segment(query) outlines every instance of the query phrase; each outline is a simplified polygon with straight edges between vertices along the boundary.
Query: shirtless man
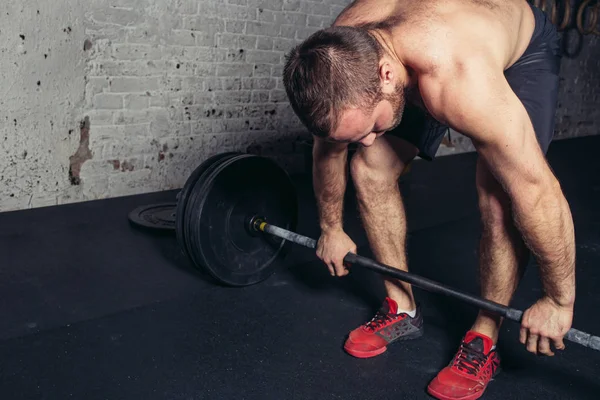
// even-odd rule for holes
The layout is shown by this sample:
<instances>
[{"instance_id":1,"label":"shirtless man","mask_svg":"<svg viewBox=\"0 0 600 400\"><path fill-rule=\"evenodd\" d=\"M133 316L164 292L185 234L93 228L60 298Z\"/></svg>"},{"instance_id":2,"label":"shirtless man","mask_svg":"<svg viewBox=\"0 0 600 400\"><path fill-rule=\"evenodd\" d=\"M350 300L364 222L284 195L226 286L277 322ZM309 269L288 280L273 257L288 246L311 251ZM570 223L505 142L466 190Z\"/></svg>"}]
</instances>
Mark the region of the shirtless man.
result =
<instances>
[{"instance_id":1,"label":"shirtless man","mask_svg":"<svg viewBox=\"0 0 600 400\"><path fill-rule=\"evenodd\" d=\"M357 190L359 209L374 257L380 262L408 271L405 253L406 219L397 181L403 170L417 156L432 161L448 126L470 138L477 151L476 183L483 230L480 245L480 269L482 297L508 306L531 252L537 260L545 294L524 313L519 340L530 352L547 355L564 348L563 337L571 326L575 293L575 248L572 216L560 186L544 157L553 136L560 59L557 30L540 10L521 0L356 0L341 13L330 28L320 30L290 52L284 70L284 81L289 100L299 118L314 136L314 185L322 230L316 255L326 263L332 275L343 276L348 273L342 261L347 252L356 252L356 244L344 233L342 219L348 143L361 144L351 161L350 173ZM482 395L500 362L495 346L502 320L482 310L464 337L453 361L430 382L427 392L440 399L476 399ZM387 296L380 311L370 321L349 333L344 349L355 357L371 357L383 353L390 342L421 336L423 320L409 284L385 278Z\"/></svg>"}]
</instances>

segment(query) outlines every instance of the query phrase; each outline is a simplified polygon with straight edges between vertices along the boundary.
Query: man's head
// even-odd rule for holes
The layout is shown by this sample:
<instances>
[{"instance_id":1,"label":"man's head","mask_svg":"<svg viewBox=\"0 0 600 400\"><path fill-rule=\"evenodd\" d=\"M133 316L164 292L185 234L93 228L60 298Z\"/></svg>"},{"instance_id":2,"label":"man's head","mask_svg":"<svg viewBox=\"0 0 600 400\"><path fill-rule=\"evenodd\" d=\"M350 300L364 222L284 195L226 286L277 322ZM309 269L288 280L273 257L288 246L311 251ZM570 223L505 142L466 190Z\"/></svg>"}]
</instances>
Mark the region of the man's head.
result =
<instances>
[{"instance_id":1,"label":"man's head","mask_svg":"<svg viewBox=\"0 0 600 400\"><path fill-rule=\"evenodd\" d=\"M314 135L336 141L347 142L360 142L365 145L371 145L375 137L399 125L405 102L403 86L399 79L398 66L386 53L380 43L364 29L349 27L333 27L316 32L301 44L293 49L287 57L283 78L286 91L293 109L303 123Z\"/></svg>"}]
</instances>

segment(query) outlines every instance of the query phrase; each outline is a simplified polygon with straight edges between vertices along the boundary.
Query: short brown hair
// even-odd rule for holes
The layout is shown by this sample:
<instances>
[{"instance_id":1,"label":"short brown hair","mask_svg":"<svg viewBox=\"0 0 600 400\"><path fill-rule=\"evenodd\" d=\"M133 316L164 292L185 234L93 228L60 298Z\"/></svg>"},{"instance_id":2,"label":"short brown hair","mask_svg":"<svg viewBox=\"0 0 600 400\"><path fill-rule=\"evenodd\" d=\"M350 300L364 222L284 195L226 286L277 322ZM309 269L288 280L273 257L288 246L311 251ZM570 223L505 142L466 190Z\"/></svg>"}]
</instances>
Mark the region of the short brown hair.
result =
<instances>
[{"instance_id":1,"label":"short brown hair","mask_svg":"<svg viewBox=\"0 0 600 400\"><path fill-rule=\"evenodd\" d=\"M339 114L345 107L360 107L370 112L381 97L381 90L378 69L383 50L378 41L362 28L339 26L317 31L287 55L283 73L283 81L291 106L302 122L313 135L325 137L337 128Z\"/></svg>"}]
</instances>

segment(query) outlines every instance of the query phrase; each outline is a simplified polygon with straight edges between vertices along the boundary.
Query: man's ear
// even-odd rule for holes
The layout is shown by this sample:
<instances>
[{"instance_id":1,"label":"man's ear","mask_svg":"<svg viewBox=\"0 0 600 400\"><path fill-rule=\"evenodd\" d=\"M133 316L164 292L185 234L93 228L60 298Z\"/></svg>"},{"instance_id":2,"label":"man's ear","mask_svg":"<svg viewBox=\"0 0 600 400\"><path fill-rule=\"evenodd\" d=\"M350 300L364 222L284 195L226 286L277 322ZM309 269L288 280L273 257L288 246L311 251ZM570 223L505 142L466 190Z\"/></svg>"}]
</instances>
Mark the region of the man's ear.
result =
<instances>
[{"instance_id":1,"label":"man's ear","mask_svg":"<svg viewBox=\"0 0 600 400\"><path fill-rule=\"evenodd\" d=\"M380 61L379 68L379 73L382 89L384 93L390 93L394 91L396 78L394 70L391 63L384 58Z\"/></svg>"}]
</instances>

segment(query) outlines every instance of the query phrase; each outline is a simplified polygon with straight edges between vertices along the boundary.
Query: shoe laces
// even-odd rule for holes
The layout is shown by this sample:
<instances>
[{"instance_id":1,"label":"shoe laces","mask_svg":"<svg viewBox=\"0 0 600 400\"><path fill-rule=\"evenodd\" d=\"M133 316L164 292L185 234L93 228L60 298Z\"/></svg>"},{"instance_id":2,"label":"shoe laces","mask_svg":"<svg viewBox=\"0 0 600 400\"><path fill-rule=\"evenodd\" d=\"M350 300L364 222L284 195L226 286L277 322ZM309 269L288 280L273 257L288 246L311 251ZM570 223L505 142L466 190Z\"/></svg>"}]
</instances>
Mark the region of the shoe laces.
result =
<instances>
[{"instance_id":1,"label":"shoe laces","mask_svg":"<svg viewBox=\"0 0 600 400\"><path fill-rule=\"evenodd\" d=\"M385 325L399 318L399 317L403 317L403 314L393 314L380 310L379 310L371 320L365 324L366 329L373 331L380 327Z\"/></svg>"},{"instance_id":2,"label":"shoe laces","mask_svg":"<svg viewBox=\"0 0 600 400\"><path fill-rule=\"evenodd\" d=\"M455 367L462 371L472 375L477 375L481 366L485 364L487 357L484 353L478 350L471 347L467 344L466 345L463 343L457 356L454 363Z\"/></svg>"}]
</instances>

